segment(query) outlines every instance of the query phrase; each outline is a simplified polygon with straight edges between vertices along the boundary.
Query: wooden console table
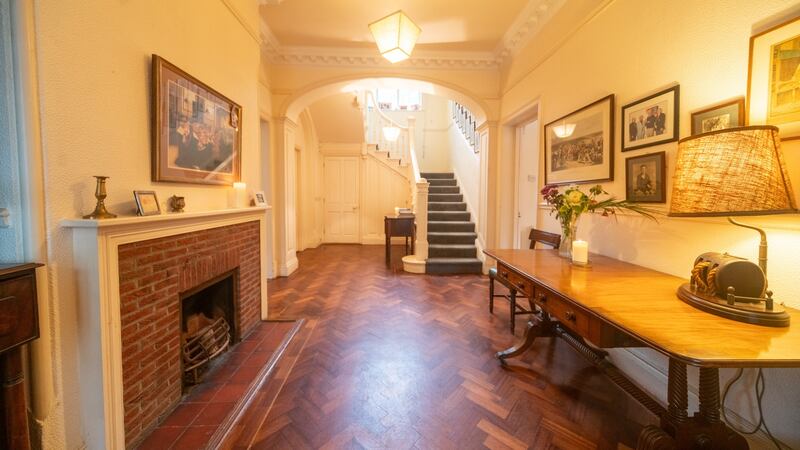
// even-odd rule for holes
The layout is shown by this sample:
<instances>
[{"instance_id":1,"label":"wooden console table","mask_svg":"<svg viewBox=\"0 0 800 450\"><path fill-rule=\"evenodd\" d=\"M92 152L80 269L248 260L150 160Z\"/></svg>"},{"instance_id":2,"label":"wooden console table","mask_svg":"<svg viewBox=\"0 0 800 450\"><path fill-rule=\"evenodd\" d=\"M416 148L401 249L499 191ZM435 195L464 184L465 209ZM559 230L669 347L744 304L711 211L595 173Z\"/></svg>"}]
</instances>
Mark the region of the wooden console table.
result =
<instances>
[{"instance_id":1,"label":"wooden console table","mask_svg":"<svg viewBox=\"0 0 800 450\"><path fill-rule=\"evenodd\" d=\"M35 269L42 264L30 263L26 264L0 264L0 377L2 377L2 392L0 399L0 448L26 450L30 448L26 398L24 387L24 376L21 346L39 337L38 309L37 305Z\"/></svg>"},{"instance_id":2,"label":"wooden console table","mask_svg":"<svg viewBox=\"0 0 800 450\"><path fill-rule=\"evenodd\" d=\"M411 215L398 216L392 215L386 215L384 220L385 228L385 256L387 268L391 266L391 237L395 236L400 237L405 237L405 249L407 255L409 252L408 240L411 238L411 251L413 252L415 241L415 216Z\"/></svg>"},{"instance_id":3,"label":"wooden console table","mask_svg":"<svg viewBox=\"0 0 800 450\"><path fill-rule=\"evenodd\" d=\"M560 337L589 359L623 389L660 418L661 427L650 425L642 430L637 445L639 449L701 448L706 449L748 449L747 441L720 420L719 368L760 367L800 367L800 311L787 308L793 324L785 328L772 328L737 322L705 313L684 303L677 298L676 289L687 280L603 256L591 255L591 267L576 267L552 250L484 250L485 254L497 261L498 276L506 278L529 298L531 309L540 311L531 317L523 343L497 354L501 362L521 354L539 337ZM608 354L602 348L649 347L669 357L667 408L636 386L604 357ZM699 367L699 410L690 416L688 412L687 365Z\"/></svg>"}]
</instances>

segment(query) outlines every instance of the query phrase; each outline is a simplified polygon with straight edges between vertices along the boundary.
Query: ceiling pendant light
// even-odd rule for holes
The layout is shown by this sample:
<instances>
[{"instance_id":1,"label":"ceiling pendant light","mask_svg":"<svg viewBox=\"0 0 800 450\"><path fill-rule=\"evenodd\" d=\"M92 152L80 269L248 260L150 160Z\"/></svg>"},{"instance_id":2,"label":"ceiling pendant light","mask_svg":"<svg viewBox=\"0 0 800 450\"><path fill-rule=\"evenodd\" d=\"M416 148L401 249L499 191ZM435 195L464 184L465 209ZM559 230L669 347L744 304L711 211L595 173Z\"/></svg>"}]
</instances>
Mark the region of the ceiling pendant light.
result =
<instances>
[{"instance_id":1,"label":"ceiling pendant light","mask_svg":"<svg viewBox=\"0 0 800 450\"><path fill-rule=\"evenodd\" d=\"M368 25L375 40L381 55L392 63L395 63L409 58L411 54L421 30L403 11L399 10Z\"/></svg>"}]
</instances>

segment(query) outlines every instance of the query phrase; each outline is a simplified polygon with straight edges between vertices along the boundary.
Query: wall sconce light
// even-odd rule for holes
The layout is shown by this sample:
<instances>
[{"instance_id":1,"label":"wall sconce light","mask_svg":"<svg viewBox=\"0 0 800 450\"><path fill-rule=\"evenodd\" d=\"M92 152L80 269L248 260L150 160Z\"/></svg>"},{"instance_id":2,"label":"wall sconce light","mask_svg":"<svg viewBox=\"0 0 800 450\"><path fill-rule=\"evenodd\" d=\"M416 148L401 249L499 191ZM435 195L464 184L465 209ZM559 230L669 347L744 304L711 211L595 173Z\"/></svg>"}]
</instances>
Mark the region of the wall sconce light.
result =
<instances>
[{"instance_id":1,"label":"wall sconce light","mask_svg":"<svg viewBox=\"0 0 800 450\"><path fill-rule=\"evenodd\" d=\"M381 55L391 63L395 63L409 58L411 54L421 30L403 11L400 10L369 24L369 28L375 40Z\"/></svg>"}]
</instances>

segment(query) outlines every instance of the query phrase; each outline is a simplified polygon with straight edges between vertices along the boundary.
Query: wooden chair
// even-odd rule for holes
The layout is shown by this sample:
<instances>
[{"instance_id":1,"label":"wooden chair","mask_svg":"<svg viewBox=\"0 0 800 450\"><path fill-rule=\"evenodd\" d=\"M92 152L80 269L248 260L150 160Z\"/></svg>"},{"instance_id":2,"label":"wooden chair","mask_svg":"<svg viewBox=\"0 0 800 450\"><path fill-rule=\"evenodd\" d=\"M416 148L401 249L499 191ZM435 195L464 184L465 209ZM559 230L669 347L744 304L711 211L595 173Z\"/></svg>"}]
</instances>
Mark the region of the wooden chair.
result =
<instances>
[{"instance_id":1,"label":"wooden chair","mask_svg":"<svg viewBox=\"0 0 800 450\"><path fill-rule=\"evenodd\" d=\"M523 307L517 304L517 298L527 298L519 294L515 286L506 279L497 276L497 271L495 267L489 270L490 285L489 288L489 312L493 314L494 300L495 297L500 297L506 299L510 304L510 330L513 335L515 328L515 319L517 315L533 314L534 312ZM535 229L531 229L529 236L530 242L530 249L534 249L537 243L549 245L554 248L558 248L562 239L559 234L551 233ZM495 294L494 281L497 281L503 285L509 290L509 294Z\"/></svg>"}]
</instances>

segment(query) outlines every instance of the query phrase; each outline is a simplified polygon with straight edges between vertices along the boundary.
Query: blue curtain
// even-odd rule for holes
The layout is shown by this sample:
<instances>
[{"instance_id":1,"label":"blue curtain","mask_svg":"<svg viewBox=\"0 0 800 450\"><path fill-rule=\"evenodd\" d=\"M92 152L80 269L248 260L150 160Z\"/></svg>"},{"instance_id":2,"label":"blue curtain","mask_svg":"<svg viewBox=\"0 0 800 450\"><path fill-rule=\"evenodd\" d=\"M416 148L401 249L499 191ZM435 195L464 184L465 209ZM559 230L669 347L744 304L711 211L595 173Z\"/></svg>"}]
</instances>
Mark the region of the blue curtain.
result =
<instances>
[{"instance_id":1,"label":"blue curtain","mask_svg":"<svg viewBox=\"0 0 800 450\"><path fill-rule=\"evenodd\" d=\"M24 234L23 224L21 184L20 173L21 149L19 145L15 104L17 90L15 86L15 68L11 0L0 0L0 214L8 214L7 218L0 217L0 263L22 261L24 254L23 240Z\"/></svg>"}]
</instances>

